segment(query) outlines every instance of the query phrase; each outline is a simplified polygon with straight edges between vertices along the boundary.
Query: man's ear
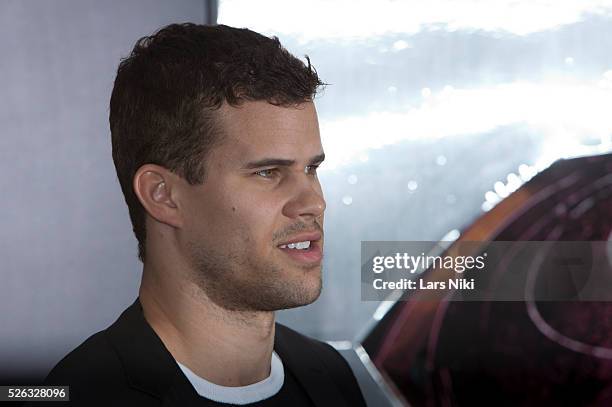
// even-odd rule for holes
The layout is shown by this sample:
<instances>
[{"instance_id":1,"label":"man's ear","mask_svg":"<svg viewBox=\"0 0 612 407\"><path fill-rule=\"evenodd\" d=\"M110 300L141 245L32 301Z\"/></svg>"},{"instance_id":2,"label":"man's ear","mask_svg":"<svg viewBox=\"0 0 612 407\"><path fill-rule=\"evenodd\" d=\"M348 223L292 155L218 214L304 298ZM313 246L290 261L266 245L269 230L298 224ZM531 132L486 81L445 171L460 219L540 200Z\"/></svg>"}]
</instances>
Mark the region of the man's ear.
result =
<instances>
[{"instance_id":1,"label":"man's ear","mask_svg":"<svg viewBox=\"0 0 612 407\"><path fill-rule=\"evenodd\" d=\"M148 214L159 222L175 227L180 227L182 224L182 218L176 201L176 197L178 177L170 171L163 167L153 164L145 164L138 169L133 178L133 189L139 200Z\"/></svg>"}]
</instances>

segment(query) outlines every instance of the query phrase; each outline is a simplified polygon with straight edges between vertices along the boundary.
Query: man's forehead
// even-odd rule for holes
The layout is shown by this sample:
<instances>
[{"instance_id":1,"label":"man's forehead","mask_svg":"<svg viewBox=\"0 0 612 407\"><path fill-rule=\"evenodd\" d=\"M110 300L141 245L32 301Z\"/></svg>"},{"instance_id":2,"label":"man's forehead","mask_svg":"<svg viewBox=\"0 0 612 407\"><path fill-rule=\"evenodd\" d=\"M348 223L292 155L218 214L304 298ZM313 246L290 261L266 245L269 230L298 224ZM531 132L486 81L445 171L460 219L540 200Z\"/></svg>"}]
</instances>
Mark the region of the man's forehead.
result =
<instances>
[{"instance_id":1,"label":"man's forehead","mask_svg":"<svg viewBox=\"0 0 612 407\"><path fill-rule=\"evenodd\" d=\"M221 148L228 154L236 157L243 161L250 161L257 157L261 159L271 157L296 160L303 160L322 153L322 148L315 108L313 102L306 102L295 107L281 107L272 105L266 102L246 102L238 107L233 107L225 105L219 110L220 127L223 142Z\"/></svg>"}]
</instances>

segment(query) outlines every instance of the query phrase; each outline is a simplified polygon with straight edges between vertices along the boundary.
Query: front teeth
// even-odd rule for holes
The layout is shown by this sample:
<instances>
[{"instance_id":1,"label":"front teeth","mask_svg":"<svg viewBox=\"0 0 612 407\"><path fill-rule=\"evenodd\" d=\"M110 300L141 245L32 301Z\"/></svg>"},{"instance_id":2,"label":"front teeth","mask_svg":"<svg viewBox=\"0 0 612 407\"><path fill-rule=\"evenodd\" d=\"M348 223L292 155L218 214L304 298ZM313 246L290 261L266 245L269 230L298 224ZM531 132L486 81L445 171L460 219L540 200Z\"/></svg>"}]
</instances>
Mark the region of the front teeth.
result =
<instances>
[{"instance_id":1,"label":"front teeth","mask_svg":"<svg viewBox=\"0 0 612 407\"><path fill-rule=\"evenodd\" d=\"M310 241L304 241L300 242L292 243L285 245L278 246L281 248L298 249L302 250L307 249L310 247Z\"/></svg>"}]
</instances>

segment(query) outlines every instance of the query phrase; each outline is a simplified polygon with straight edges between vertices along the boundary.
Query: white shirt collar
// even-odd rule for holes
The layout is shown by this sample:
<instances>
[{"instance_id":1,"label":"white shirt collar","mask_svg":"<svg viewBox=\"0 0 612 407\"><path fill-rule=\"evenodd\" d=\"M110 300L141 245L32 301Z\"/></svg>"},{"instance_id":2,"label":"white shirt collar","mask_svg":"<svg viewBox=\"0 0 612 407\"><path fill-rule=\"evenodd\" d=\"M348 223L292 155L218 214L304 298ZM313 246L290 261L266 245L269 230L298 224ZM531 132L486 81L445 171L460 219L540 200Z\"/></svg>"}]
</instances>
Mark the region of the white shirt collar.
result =
<instances>
[{"instance_id":1,"label":"white shirt collar","mask_svg":"<svg viewBox=\"0 0 612 407\"><path fill-rule=\"evenodd\" d=\"M259 382L250 385L238 387L230 387L218 385L208 381L198 376L187 367L177 362L179 366L199 395L213 401L230 404L241 405L257 402L271 397L278 393L282 387L284 382L284 368L280 358L273 350L271 361L271 365L270 376Z\"/></svg>"}]
</instances>

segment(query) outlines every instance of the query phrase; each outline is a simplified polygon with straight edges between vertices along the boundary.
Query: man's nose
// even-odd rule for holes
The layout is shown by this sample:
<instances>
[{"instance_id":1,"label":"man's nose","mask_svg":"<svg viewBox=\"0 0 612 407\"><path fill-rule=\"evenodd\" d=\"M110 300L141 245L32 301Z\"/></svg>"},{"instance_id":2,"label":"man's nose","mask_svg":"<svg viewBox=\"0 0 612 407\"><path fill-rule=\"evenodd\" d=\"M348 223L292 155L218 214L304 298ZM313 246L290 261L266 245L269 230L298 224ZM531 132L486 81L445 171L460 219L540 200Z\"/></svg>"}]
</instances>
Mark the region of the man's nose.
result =
<instances>
[{"instance_id":1,"label":"man's nose","mask_svg":"<svg viewBox=\"0 0 612 407\"><path fill-rule=\"evenodd\" d=\"M302 217L303 219L316 218L322 215L326 207L326 203L318 180L307 179L307 180L299 182L295 189L292 197L283 208L283 215L293 219Z\"/></svg>"}]
</instances>

